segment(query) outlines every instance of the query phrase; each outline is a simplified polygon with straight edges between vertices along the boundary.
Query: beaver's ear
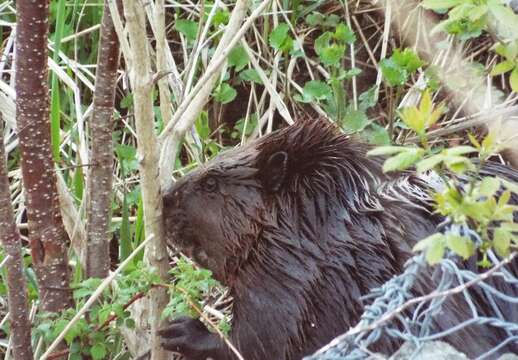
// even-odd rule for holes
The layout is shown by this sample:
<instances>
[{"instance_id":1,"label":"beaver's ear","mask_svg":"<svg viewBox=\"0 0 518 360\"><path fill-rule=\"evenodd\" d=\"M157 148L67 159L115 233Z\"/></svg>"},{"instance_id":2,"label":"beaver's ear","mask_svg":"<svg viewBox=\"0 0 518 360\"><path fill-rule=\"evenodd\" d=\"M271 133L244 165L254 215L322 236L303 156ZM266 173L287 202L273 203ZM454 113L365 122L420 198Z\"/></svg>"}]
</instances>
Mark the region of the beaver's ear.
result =
<instances>
[{"instance_id":1,"label":"beaver's ear","mask_svg":"<svg viewBox=\"0 0 518 360\"><path fill-rule=\"evenodd\" d=\"M288 154L283 151L279 151L271 155L263 165L261 171L261 175L263 182L264 187L270 191L275 192L279 190L286 176L287 170L288 158Z\"/></svg>"}]
</instances>

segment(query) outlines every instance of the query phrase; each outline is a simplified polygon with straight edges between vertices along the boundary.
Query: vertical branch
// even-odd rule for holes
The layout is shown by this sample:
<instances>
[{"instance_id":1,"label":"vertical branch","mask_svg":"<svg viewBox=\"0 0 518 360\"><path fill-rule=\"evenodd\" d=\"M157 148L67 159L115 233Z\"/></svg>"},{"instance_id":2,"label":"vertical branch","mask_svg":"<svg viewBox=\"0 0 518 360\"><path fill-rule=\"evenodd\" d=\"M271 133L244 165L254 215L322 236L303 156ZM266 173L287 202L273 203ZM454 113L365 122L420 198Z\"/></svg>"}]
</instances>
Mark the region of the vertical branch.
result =
<instances>
[{"instance_id":1,"label":"vertical branch","mask_svg":"<svg viewBox=\"0 0 518 360\"><path fill-rule=\"evenodd\" d=\"M48 24L48 2L44 0L21 0L16 3L17 12L16 55L15 67L16 71L16 80L15 84L16 96L17 124L21 157L22 176L24 185L29 231L33 262L38 280L42 309L46 311L58 312L72 305L71 289L69 287L69 272L67 256L67 248L68 236L64 228L61 216L51 149L49 111L47 52Z\"/></svg>"},{"instance_id":2,"label":"vertical branch","mask_svg":"<svg viewBox=\"0 0 518 360\"><path fill-rule=\"evenodd\" d=\"M103 278L108 275L110 263L109 247L113 173L112 119L118 66L120 56L118 39L109 9L108 0L105 0L104 9L101 26L101 32L97 65L92 116L90 122L91 141L90 160L91 165L88 176L86 270L87 276ZM117 7L122 11L122 0L117 0Z\"/></svg>"},{"instance_id":3,"label":"vertical branch","mask_svg":"<svg viewBox=\"0 0 518 360\"><path fill-rule=\"evenodd\" d=\"M167 259L167 251L164 241L162 221L162 207L158 167L158 149L157 138L154 132L153 102L152 98L153 82L149 46L146 35L146 25L144 9L136 0L125 0L124 8L131 50L130 58L130 81L133 91L139 165L144 212L146 236L153 236L153 241L147 246L145 255L148 262L158 270L159 275L165 280L167 279L169 266ZM160 324L161 314L168 301L167 292L162 288L155 288L150 291L151 315L151 346L152 360L166 359L166 352L161 348L160 340L156 332Z\"/></svg>"},{"instance_id":4,"label":"vertical branch","mask_svg":"<svg viewBox=\"0 0 518 360\"><path fill-rule=\"evenodd\" d=\"M11 343L13 355L15 360L33 360L31 344L31 324L29 320L26 283L24 278L21 248L21 239L15 221L10 195L8 175L5 158L6 158L3 136L4 127L2 115L0 112L0 226L0 239L8 258L6 266L7 268L7 280Z\"/></svg>"},{"instance_id":5,"label":"vertical branch","mask_svg":"<svg viewBox=\"0 0 518 360\"><path fill-rule=\"evenodd\" d=\"M154 15L156 34L156 54L157 74L164 73L167 71L166 46L165 27L165 13L164 0L156 0ZM172 117L171 93L168 84L167 78L165 77L158 81L159 92L160 96L160 108L162 117L164 124L167 124Z\"/></svg>"}]
</instances>

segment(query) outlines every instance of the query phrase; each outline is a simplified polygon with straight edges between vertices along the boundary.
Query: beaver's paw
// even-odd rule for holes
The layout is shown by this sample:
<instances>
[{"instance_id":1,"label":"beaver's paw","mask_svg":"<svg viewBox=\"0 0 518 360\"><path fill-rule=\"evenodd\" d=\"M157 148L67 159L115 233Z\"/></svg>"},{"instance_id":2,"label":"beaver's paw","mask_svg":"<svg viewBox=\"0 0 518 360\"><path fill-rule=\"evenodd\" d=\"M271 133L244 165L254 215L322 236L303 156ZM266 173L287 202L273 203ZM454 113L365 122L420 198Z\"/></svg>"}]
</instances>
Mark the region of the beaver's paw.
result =
<instances>
[{"instance_id":1,"label":"beaver's paw","mask_svg":"<svg viewBox=\"0 0 518 360\"><path fill-rule=\"evenodd\" d=\"M191 318L186 316L182 316L172 321L157 332L162 338L162 345L164 349L182 354L189 360L205 360L209 358L216 358L220 347L220 342L218 336L210 332L207 328L200 320Z\"/></svg>"}]
</instances>

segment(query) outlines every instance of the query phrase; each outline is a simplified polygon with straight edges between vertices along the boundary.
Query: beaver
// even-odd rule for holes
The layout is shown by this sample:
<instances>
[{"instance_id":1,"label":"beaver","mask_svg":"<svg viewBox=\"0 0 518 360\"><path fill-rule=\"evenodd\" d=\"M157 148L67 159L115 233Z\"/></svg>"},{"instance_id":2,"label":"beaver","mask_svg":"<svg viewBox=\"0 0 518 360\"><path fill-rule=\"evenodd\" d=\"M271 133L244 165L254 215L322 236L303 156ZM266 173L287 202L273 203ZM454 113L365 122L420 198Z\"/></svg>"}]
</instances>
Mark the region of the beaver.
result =
<instances>
[{"instance_id":1,"label":"beaver","mask_svg":"<svg viewBox=\"0 0 518 360\"><path fill-rule=\"evenodd\" d=\"M405 261L412 256L412 246L419 240L434 232L441 219L432 212L427 184L421 179L406 172L382 173L382 159L365 156L369 147L353 137L344 135L336 126L326 120L301 120L290 126L272 133L246 145L224 152L179 180L163 195L163 218L168 240L201 266L211 270L215 278L228 287L234 300L230 340L246 360L282 359L289 360L299 359L312 353L357 323L365 305L361 297L402 271ZM181 317L160 331L165 349L181 353L188 359L205 359L226 360L235 358L219 336L211 332L199 320ZM486 350L498 343L500 334L480 338L479 331L489 331L475 328L450 339L453 344L465 347L466 338L477 338L472 353ZM467 308L450 303L452 310L437 321L439 329L451 327L461 318L468 318ZM387 353L394 351L400 344L385 338L377 349ZM428 281L423 281L416 290L423 295L434 288Z\"/></svg>"}]
</instances>

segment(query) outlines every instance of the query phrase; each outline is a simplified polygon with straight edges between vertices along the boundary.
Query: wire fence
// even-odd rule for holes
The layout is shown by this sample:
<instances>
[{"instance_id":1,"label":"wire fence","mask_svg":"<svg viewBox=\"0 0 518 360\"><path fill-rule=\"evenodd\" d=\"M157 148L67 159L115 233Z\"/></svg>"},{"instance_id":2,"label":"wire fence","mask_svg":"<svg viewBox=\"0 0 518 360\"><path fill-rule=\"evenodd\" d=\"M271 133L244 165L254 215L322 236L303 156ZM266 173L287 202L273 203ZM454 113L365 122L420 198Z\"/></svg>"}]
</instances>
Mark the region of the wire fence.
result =
<instances>
[{"instance_id":1,"label":"wire fence","mask_svg":"<svg viewBox=\"0 0 518 360\"><path fill-rule=\"evenodd\" d=\"M408 261L403 273L394 277L382 286L372 291L364 300L373 302L366 306L358 324L310 357L305 360L350 360L365 359L380 350L380 344L394 343L398 346L408 341L412 346L416 355L426 343L435 340L443 340L457 346L460 351L469 352L471 344L480 345L480 339L488 334L493 334L495 341L485 348L479 346L475 354L470 354L470 358L483 359L492 359L505 352L510 352L513 346L518 347L518 280L516 273L518 257L516 252L502 260L498 258L490 251L489 258L495 265L488 270L480 273L470 270L454 256L449 255L431 269L422 254L415 256ZM455 303L456 308L464 309L462 320L445 327L437 317L448 316L447 308ZM481 241L478 235L473 231L464 227L452 227L449 231L457 232L470 236L476 243ZM431 280L432 290L416 297L415 286ZM474 338L466 338L469 328ZM465 344L463 348L459 348L459 340Z\"/></svg>"}]
</instances>

